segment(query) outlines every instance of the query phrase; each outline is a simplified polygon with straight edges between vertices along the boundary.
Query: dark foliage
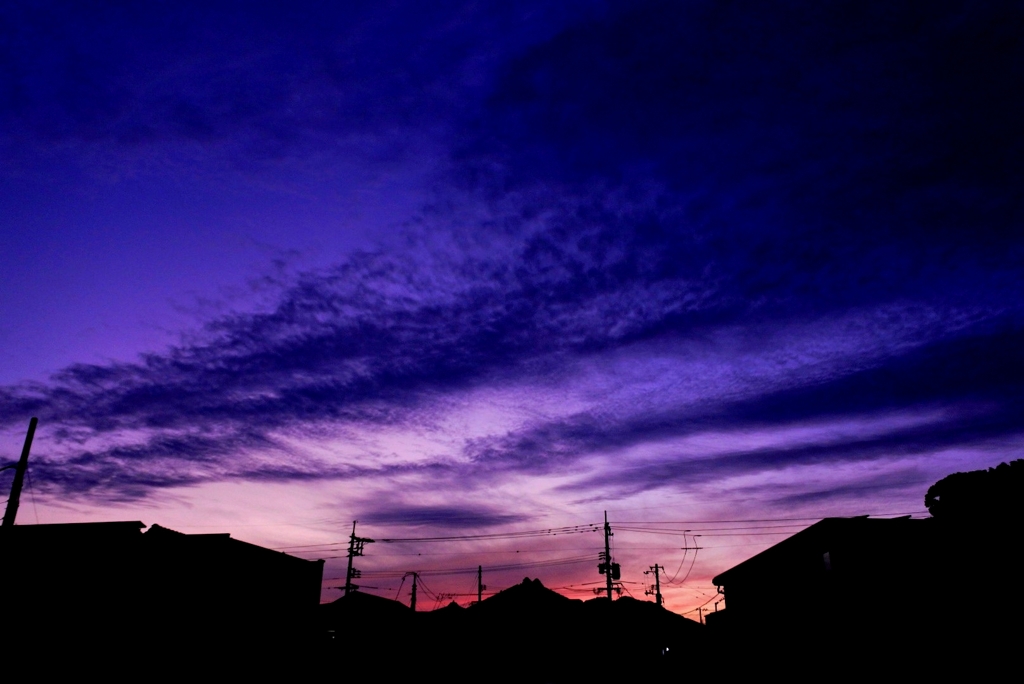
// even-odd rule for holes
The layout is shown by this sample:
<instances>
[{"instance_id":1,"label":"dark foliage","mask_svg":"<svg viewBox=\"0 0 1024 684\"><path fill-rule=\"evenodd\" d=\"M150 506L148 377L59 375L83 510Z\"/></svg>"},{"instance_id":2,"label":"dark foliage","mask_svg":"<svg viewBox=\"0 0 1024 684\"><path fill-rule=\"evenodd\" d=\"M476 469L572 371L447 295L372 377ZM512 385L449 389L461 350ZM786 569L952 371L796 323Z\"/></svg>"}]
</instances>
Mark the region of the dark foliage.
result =
<instances>
[{"instance_id":1,"label":"dark foliage","mask_svg":"<svg viewBox=\"0 0 1024 684\"><path fill-rule=\"evenodd\" d=\"M965 521L983 519L1018 519L1022 517L1019 503L1024 492L1024 459L1018 459L1008 463L1001 463L996 467L983 470L955 473L941 479L929 488L925 497L925 504L933 517L951 521Z\"/></svg>"}]
</instances>

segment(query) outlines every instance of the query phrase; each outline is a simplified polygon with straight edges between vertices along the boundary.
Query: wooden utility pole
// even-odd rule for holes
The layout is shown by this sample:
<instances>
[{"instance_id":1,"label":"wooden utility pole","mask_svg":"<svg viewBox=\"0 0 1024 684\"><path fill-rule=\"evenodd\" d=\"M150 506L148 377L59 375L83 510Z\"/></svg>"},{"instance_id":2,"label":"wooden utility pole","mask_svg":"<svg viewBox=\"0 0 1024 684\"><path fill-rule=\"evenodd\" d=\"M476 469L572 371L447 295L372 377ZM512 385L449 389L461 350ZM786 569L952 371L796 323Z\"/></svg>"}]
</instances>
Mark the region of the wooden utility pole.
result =
<instances>
[{"instance_id":1,"label":"wooden utility pole","mask_svg":"<svg viewBox=\"0 0 1024 684\"><path fill-rule=\"evenodd\" d=\"M414 572L410 574L412 574L413 580L411 592L411 597L410 606L412 611L415 612L416 610L417 593L417 589L418 573Z\"/></svg>"},{"instance_id":2,"label":"wooden utility pole","mask_svg":"<svg viewBox=\"0 0 1024 684\"><path fill-rule=\"evenodd\" d=\"M605 556L607 565L606 572L606 590L608 601L612 600L613 583L611 569L610 540L612 533L607 517L607 513L605 510L604 515L604 528Z\"/></svg>"},{"instance_id":3,"label":"wooden utility pole","mask_svg":"<svg viewBox=\"0 0 1024 684\"><path fill-rule=\"evenodd\" d=\"M27 468L28 458L38 421L37 417L32 417L29 424L28 430L19 462L16 467L10 495L1 526L6 527L14 525L19 505L21 492Z\"/></svg>"},{"instance_id":4,"label":"wooden utility pole","mask_svg":"<svg viewBox=\"0 0 1024 684\"><path fill-rule=\"evenodd\" d=\"M656 599L656 605L663 606L663 599L660 590L660 575L659 571L664 568L657 564L649 569L654 572L655 580L655 588L654 592ZM653 593L649 590L644 593L649 594Z\"/></svg>"},{"instance_id":5,"label":"wooden utility pole","mask_svg":"<svg viewBox=\"0 0 1024 684\"><path fill-rule=\"evenodd\" d=\"M482 602L482 593L486 586L482 584L482 564L478 568L478 580L477 584L478 592L478 598L477 603Z\"/></svg>"},{"instance_id":6,"label":"wooden utility pole","mask_svg":"<svg viewBox=\"0 0 1024 684\"><path fill-rule=\"evenodd\" d=\"M357 537L355 533L357 521L353 521L353 525L348 550L348 563L344 593L347 597L349 593L358 589L358 585L354 584L352 580L361 576L361 572L353 567L353 559L358 556L362 556L365 544L370 543L375 543L373 539Z\"/></svg>"},{"instance_id":7,"label":"wooden utility pole","mask_svg":"<svg viewBox=\"0 0 1024 684\"><path fill-rule=\"evenodd\" d=\"M610 550L610 538L613 534L605 510L604 531L605 550L599 556L601 562L598 567L599 573L606 575L606 591L608 600L612 601L613 581L620 579L620 569L619 564L612 562Z\"/></svg>"}]
</instances>

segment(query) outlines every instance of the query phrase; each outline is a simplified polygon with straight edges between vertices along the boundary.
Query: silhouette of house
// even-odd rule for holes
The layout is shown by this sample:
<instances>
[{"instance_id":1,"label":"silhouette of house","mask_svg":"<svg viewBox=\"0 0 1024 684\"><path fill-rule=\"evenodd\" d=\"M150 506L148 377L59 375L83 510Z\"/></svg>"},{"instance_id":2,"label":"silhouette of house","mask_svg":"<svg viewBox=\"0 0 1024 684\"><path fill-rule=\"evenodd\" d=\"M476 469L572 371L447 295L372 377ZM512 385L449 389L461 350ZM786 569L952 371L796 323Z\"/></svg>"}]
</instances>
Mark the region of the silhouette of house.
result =
<instances>
[{"instance_id":1,"label":"silhouette of house","mask_svg":"<svg viewBox=\"0 0 1024 684\"><path fill-rule=\"evenodd\" d=\"M143 535L148 579L151 585L147 593L149 607L166 620L191 625L192 634L230 640L252 640L267 642L293 641L311 636L320 596L324 561L310 561L231 538L229 534L185 534L154 525Z\"/></svg>"},{"instance_id":2,"label":"silhouette of house","mask_svg":"<svg viewBox=\"0 0 1024 684\"><path fill-rule=\"evenodd\" d=\"M874 519L864 516L851 518L826 518L713 578L713 582L725 596L726 610L710 616L709 626L726 626L751 635L759 634L842 635L870 628L873 634L916 627L936 613L946 574L939 557L942 528L929 519Z\"/></svg>"},{"instance_id":3,"label":"silhouette of house","mask_svg":"<svg viewBox=\"0 0 1024 684\"><path fill-rule=\"evenodd\" d=\"M295 641L313 627L322 577L323 561L309 561L230 538L229 534L184 534L155 525L143 534L143 522L123 522L14 526L0 529L0 584L6 588L5 612L8 617L0 634L7 644L47 643L51 645L119 643L127 647L159 642L167 646L215 647L235 643Z\"/></svg>"},{"instance_id":4,"label":"silhouette of house","mask_svg":"<svg viewBox=\"0 0 1024 684\"><path fill-rule=\"evenodd\" d=\"M872 519L866 516L854 518L827 518L720 574L711 580L725 596L726 609L709 615L708 627L718 644L742 655L733 674L755 676L782 651L795 654L783 666L787 676L815 676L840 666L848 676L887 674L928 679L970 669L972 678L1018 669L1019 616L1024 605L1014 549L1018 544L1021 528L1012 521L994 519L950 522L937 519Z\"/></svg>"}]
</instances>

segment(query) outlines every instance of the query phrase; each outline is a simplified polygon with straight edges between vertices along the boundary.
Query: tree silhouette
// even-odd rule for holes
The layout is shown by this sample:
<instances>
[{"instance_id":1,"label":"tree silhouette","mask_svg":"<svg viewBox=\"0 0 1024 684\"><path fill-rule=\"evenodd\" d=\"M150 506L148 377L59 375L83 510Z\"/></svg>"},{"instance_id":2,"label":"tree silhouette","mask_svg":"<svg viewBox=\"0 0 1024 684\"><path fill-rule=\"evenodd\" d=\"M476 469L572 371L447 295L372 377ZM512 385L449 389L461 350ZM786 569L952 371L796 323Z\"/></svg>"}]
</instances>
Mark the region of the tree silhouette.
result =
<instances>
[{"instance_id":1,"label":"tree silhouette","mask_svg":"<svg viewBox=\"0 0 1024 684\"><path fill-rule=\"evenodd\" d=\"M1024 459L1019 459L985 470L958 472L944 477L929 488L925 496L925 504L933 518L953 521L1013 519L1022 517L1022 510L1019 504L1024 494Z\"/></svg>"}]
</instances>

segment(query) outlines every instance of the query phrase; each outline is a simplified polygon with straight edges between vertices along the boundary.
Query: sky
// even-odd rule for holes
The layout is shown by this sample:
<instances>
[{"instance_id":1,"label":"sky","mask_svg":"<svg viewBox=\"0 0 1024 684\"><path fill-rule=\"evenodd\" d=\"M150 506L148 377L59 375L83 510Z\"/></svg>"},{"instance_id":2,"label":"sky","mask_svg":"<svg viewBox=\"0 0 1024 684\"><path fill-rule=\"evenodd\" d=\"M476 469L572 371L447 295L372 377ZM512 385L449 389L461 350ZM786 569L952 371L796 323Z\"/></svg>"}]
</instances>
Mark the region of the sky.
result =
<instances>
[{"instance_id":1,"label":"sky","mask_svg":"<svg viewBox=\"0 0 1024 684\"><path fill-rule=\"evenodd\" d=\"M30 416L40 418L19 523L136 519L189 532L229 532L237 538L326 561L323 601L336 598L350 525L377 541L358 562L366 591L403 597L402 572L422 570L434 602L469 602L479 564L491 592L531 575L575 598L591 596L602 539L592 526L608 511L626 591L642 599L650 565L668 568L667 606L682 613L712 603L711 577L826 515L924 515L926 487L951 472L995 466L1024 452L1024 133L1024 8L1013 2L633 2L66 3L6 1L0 17L0 461L16 460ZM436 542L382 542L423 537L470 537ZM574 535L515 535L571 527Z\"/></svg>"}]
</instances>

